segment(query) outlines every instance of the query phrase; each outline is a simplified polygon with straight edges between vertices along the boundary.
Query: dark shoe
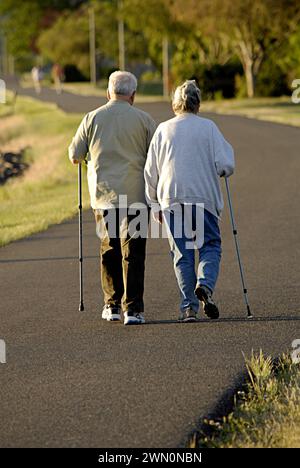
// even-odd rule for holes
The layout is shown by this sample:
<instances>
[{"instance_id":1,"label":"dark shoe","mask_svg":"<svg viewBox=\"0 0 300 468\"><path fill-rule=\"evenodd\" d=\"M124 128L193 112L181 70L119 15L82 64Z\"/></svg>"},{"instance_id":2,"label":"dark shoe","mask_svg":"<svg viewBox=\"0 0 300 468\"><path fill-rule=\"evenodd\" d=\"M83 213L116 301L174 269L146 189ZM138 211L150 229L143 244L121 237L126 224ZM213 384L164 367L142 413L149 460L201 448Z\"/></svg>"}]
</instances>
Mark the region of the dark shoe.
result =
<instances>
[{"instance_id":1,"label":"dark shoe","mask_svg":"<svg viewBox=\"0 0 300 468\"><path fill-rule=\"evenodd\" d=\"M219 317L219 311L217 306L214 302L212 297L212 293L210 289L205 286L198 286L195 291L195 294L199 300L202 304L204 312L207 317L211 319L218 319Z\"/></svg>"},{"instance_id":2,"label":"dark shoe","mask_svg":"<svg viewBox=\"0 0 300 468\"><path fill-rule=\"evenodd\" d=\"M178 316L178 321L183 322L194 322L198 320L197 314L193 309L189 308L186 309L180 312L179 317Z\"/></svg>"}]
</instances>

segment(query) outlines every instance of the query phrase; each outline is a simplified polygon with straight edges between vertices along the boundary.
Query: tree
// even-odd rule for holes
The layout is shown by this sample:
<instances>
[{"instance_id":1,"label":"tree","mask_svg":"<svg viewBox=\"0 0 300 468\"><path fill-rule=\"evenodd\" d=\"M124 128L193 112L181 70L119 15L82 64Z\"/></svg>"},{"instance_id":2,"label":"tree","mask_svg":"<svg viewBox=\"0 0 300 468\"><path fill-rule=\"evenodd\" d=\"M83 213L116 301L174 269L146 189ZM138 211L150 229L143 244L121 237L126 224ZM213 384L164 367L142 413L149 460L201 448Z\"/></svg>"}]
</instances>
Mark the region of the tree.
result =
<instances>
[{"instance_id":1,"label":"tree","mask_svg":"<svg viewBox=\"0 0 300 468\"><path fill-rule=\"evenodd\" d=\"M37 42L37 44L42 55L53 62L56 61L63 65L74 63L85 76L89 76L89 42L88 19L88 5L84 5L75 11L65 11L55 22L51 27L42 32ZM100 58L109 63L114 64L118 64L118 16L119 12L117 0L94 0L92 3L95 12L96 34L96 47L98 59ZM125 21L125 31L126 59L128 65L134 63L143 61L148 57L149 43L145 35L141 30L140 26L140 22L134 23L137 19L135 15L129 16L129 12L126 8L126 12L122 11ZM127 1L122 2L127 7L134 6ZM135 25L137 27L129 27Z\"/></svg>"},{"instance_id":2,"label":"tree","mask_svg":"<svg viewBox=\"0 0 300 468\"><path fill-rule=\"evenodd\" d=\"M87 77L89 74L89 27L87 11L81 9L72 13L66 12L59 16L55 23L49 28L43 31L40 35L37 41L37 45L42 55L47 59L53 62L57 62L63 66L70 64L76 64L77 68Z\"/></svg>"},{"instance_id":3,"label":"tree","mask_svg":"<svg viewBox=\"0 0 300 468\"><path fill-rule=\"evenodd\" d=\"M216 37L225 36L230 42L233 53L237 54L243 66L247 85L247 93L249 97L254 97L256 80L262 64L268 54L281 47L296 28L300 18L300 3L294 0L237 0L233 2L229 0L201 0L169 0L176 14L184 21L203 32L204 36Z\"/></svg>"},{"instance_id":4,"label":"tree","mask_svg":"<svg viewBox=\"0 0 300 468\"><path fill-rule=\"evenodd\" d=\"M149 0L141 3L140 0L123 0L123 10L124 18L129 30L134 32L143 36L145 45L145 48L143 52L144 58L149 56L156 67L160 69L162 65L162 39L167 36L169 40L175 43L179 36L183 34L184 25L178 22L169 9L169 5L167 0Z\"/></svg>"},{"instance_id":5,"label":"tree","mask_svg":"<svg viewBox=\"0 0 300 468\"><path fill-rule=\"evenodd\" d=\"M226 5L224 9L224 15L232 31L231 37L237 53L242 63L244 69L246 80L248 97L254 97L256 81L263 62L269 54L276 52L288 38L292 31L294 31L300 17L300 5L293 0L245 0Z\"/></svg>"},{"instance_id":6,"label":"tree","mask_svg":"<svg viewBox=\"0 0 300 468\"><path fill-rule=\"evenodd\" d=\"M26 55L30 52L36 52L36 46L35 42L40 32L54 22L61 11L67 8L75 9L87 0L1 0L0 5L0 16L3 30L7 38L9 52L16 57Z\"/></svg>"},{"instance_id":7,"label":"tree","mask_svg":"<svg viewBox=\"0 0 300 468\"><path fill-rule=\"evenodd\" d=\"M65 10L57 19L52 26L41 33L37 41L38 48L43 56L53 62L58 62L62 65L76 64L81 73L87 77L90 73L89 62L89 22L88 5L83 5L75 11ZM118 50L117 33L117 14L112 1L106 0L100 2L95 1L93 5L95 9L96 43L96 49L98 57L106 58L115 61L117 57Z\"/></svg>"},{"instance_id":8,"label":"tree","mask_svg":"<svg viewBox=\"0 0 300 468\"><path fill-rule=\"evenodd\" d=\"M292 81L300 77L299 46L300 48L300 23L294 33L290 35L287 42L280 50L280 55L277 54L276 61L282 72L286 73L288 82L291 86Z\"/></svg>"}]
</instances>

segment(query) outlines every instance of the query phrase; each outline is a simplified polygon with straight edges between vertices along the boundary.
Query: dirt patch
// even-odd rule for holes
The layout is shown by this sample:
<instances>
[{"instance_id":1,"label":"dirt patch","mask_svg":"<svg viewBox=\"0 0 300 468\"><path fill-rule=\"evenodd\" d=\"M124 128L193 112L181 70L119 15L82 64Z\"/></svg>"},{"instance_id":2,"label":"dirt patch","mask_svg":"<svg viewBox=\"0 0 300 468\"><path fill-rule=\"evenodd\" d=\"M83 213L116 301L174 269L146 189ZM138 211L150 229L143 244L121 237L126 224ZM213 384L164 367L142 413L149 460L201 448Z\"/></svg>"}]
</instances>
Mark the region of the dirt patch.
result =
<instances>
[{"instance_id":1,"label":"dirt patch","mask_svg":"<svg viewBox=\"0 0 300 468\"><path fill-rule=\"evenodd\" d=\"M5 153L0 153L0 185L3 185L8 179L12 177L16 177L22 175L24 171L28 168L28 164L24 162L24 152L22 151L19 153L11 153L13 152Z\"/></svg>"}]
</instances>

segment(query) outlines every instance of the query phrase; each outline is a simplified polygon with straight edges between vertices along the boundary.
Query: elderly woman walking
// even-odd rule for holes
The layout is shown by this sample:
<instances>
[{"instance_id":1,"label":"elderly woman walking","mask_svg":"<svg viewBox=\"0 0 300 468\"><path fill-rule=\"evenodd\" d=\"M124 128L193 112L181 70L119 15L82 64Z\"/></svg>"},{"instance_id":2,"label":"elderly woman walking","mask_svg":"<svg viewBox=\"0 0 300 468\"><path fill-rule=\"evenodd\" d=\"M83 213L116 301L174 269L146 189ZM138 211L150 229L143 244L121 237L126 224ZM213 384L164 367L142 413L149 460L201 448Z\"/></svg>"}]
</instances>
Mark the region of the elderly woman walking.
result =
<instances>
[{"instance_id":1,"label":"elderly woman walking","mask_svg":"<svg viewBox=\"0 0 300 468\"><path fill-rule=\"evenodd\" d=\"M234 156L232 148L213 121L198 116L201 98L200 91L195 82L188 80L176 89L172 104L175 117L159 125L150 144L145 170L146 196L148 204L154 209L160 210L160 221L164 221L169 241L176 276L181 296L179 320L187 322L197 320L200 300L206 316L212 319L219 318L219 310L212 297L218 277L221 254L221 237L218 223L223 207L223 201L219 177L232 175L234 168ZM197 273L195 271L195 248L199 253L199 262ZM201 244L194 242L196 238L202 238ZM190 230L185 228L190 221L192 226ZM203 225L203 232L197 232Z\"/></svg>"}]
</instances>

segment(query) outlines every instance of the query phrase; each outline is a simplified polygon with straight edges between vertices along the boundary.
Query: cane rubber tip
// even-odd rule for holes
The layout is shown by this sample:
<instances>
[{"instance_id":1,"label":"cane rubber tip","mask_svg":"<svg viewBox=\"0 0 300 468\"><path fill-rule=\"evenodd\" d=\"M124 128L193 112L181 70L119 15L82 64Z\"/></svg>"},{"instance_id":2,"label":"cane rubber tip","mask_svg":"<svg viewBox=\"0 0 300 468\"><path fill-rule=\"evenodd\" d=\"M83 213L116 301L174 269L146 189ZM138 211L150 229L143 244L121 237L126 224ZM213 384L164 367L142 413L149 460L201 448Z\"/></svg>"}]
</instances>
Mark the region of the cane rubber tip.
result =
<instances>
[{"instance_id":1,"label":"cane rubber tip","mask_svg":"<svg viewBox=\"0 0 300 468\"><path fill-rule=\"evenodd\" d=\"M83 303L80 303L79 306L79 311L84 311L84 307Z\"/></svg>"}]
</instances>

